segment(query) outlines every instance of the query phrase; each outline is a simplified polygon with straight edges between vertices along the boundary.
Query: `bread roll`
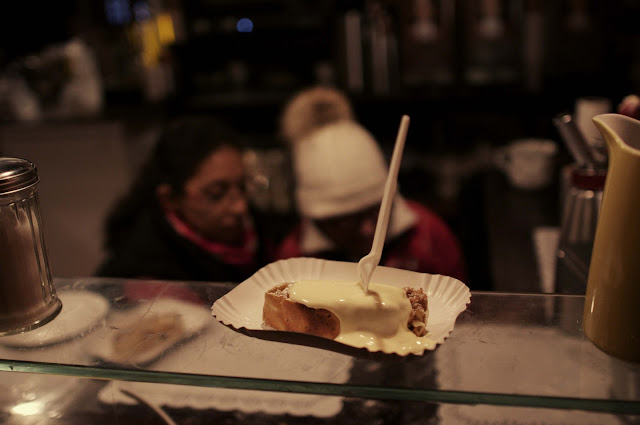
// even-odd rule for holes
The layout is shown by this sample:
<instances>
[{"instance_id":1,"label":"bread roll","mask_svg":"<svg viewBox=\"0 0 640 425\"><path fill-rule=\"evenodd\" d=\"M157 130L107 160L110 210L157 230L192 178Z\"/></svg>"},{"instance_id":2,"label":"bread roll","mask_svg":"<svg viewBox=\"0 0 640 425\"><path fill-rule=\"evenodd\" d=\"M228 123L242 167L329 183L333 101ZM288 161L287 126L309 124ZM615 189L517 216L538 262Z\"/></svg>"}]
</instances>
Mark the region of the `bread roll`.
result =
<instances>
[{"instance_id":1,"label":"bread roll","mask_svg":"<svg viewBox=\"0 0 640 425\"><path fill-rule=\"evenodd\" d=\"M114 357L117 361L123 361L136 358L161 347L167 347L181 339L184 334L185 330L181 315L177 313L164 313L160 314L153 314L143 317L131 327L118 330L114 336L112 341Z\"/></svg>"}]
</instances>

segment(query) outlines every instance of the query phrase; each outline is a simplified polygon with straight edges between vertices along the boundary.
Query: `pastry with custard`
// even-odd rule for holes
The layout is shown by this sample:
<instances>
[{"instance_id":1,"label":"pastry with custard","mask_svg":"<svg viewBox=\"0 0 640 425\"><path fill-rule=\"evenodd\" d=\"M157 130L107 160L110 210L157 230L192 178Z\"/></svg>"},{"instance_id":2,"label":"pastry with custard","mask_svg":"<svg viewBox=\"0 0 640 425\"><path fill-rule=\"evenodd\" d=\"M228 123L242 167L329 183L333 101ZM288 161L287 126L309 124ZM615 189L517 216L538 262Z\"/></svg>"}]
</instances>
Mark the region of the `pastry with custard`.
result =
<instances>
[{"instance_id":1,"label":"pastry with custard","mask_svg":"<svg viewBox=\"0 0 640 425\"><path fill-rule=\"evenodd\" d=\"M310 280L282 283L266 291L263 309L263 322L270 329L308 334L334 340L357 347L364 347L377 351L406 353L410 352L419 353L424 351L424 345L431 345L433 341L429 340L427 334L428 298L421 288L417 289L409 287L402 288L390 285L370 283L366 295L359 282Z\"/></svg>"}]
</instances>

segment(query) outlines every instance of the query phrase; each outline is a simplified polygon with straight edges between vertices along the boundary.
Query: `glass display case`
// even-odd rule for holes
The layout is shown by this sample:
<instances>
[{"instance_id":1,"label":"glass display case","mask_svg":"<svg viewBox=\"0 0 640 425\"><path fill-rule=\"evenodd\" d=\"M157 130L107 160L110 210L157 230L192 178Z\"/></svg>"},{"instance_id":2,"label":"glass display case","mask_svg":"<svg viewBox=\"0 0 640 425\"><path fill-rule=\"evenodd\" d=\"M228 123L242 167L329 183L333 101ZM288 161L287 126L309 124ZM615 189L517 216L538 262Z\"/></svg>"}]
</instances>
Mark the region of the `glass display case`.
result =
<instances>
[{"instance_id":1,"label":"glass display case","mask_svg":"<svg viewBox=\"0 0 640 425\"><path fill-rule=\"evenodd\" d=\"M400 356L366 351L315 337L282 332L238 330L221 324L211 314L211 304L234 288L235 284L103 279L99 278L59 279L54 281L63 305L60 315L45 326L23 334L0 337L0 423L164 423L220 423L428 423L589 423L612 424L638 423L640 419L640 365L621 361L600 351L583 335L581 321L584 296L472 292L471 302L457 318L455 328L443 345L420 356Z\"/></svg>"}]
</instances>

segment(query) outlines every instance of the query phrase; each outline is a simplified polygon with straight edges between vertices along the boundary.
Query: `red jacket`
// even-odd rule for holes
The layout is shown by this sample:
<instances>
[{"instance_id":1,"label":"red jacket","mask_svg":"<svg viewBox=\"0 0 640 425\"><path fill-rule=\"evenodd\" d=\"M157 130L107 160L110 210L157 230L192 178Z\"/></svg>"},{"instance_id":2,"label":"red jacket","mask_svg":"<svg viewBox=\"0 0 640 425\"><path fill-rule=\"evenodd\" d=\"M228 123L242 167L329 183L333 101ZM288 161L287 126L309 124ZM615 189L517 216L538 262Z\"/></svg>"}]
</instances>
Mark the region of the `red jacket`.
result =
<instances>
[{"instance_id":1,"label":"red jacket","mask_svg":"<svg viewBox=\"0 0 640 425\"><path fill-rule=\"evenodd\" d=\"M425 207L413 201L407 201L407 204L416 217L416 222L409 230L391 240L386 241L381 260L379 265L424 273L446 275L464 281L466 277L463 256L457 239L442 219ZM291 233L284 238L276 253L276 259L284 259L296 257L310 257L345 261L337 252L326 251L315 253L303 253L300 246L300 239L304 224L300 223Z\"/></svg>"}]
</instances>

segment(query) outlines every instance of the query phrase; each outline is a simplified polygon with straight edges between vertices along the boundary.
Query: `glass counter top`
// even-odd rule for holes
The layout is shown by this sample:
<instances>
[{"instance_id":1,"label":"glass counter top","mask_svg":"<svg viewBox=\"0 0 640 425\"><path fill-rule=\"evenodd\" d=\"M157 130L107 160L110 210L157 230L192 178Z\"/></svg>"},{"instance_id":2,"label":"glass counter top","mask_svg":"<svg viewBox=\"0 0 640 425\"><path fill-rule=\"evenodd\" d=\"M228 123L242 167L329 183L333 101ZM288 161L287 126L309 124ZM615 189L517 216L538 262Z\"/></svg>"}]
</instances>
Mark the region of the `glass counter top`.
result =
<instances>
[{"instance_id":1,"label":"glass counter top","mask_svg":"<svg viewBox=\"0 0 640 425\"><path fill-rule=\"evenodd\" d=\"M236 286L229 283L205 283L85 278L80 279L55 279L55 285L64 306L60 315L41 328L19 335L0 337L0 375L16 377L21 372L89 378L156 391L160 399L164 384L180 387L182 392L204 390L236 389L260 404L260 394L307 394L317 398L309 409L328 408L334 396L476 405L480 404L576 410L640 415L640 365L616 359L600 351L583 335L581 321L584 296L472 292L471 302L457 319L455 328L445 343L421 356L401 356L373 353L314 337L281 332L236 330L221 324L210 313L211 304ZM145 344L149 335L164 332L154 348L136 353L130 347ZM183 319L175 334L163 327L166 320L172 320L175 312ZM135 334L148 323L154 331ZM164 397L180 397L174 390ZM236 403L237 398L219 402ZM198 402L210 402L211 396Z\"/></svg>"}]
</instances>

